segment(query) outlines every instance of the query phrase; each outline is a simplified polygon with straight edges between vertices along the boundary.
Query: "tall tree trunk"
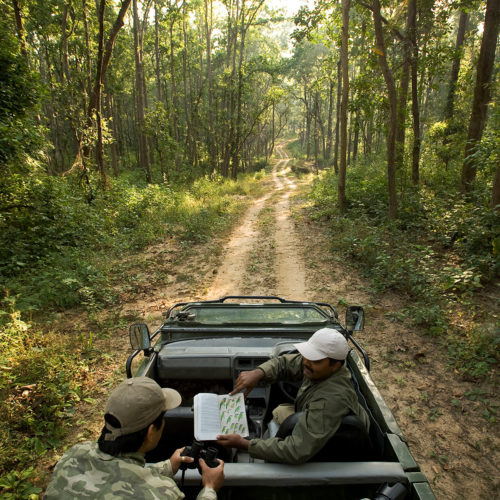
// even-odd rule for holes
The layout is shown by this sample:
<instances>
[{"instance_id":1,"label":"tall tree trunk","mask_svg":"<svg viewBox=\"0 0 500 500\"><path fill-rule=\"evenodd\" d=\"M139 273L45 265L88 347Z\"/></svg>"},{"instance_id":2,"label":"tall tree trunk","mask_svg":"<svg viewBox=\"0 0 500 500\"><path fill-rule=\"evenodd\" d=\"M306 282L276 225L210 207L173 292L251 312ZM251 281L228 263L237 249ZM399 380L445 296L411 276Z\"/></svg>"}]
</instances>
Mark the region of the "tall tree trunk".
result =
<instances>
[{"instance_id":1,"label":"tall tree trunk","mask_svg":"<svg viewBox=\"0 0 500 500\"><path fill-rule=\"evenodd\" d=\"M187 5L186 0L184 0L182 6L183 13L182 20L182 26L183 46L182 53L183 83L184 101L183 99L184 107L184 111L186 127L185 144L185 149L190 166L192 165L194 160L195 155L194 146L192 138L190 103L190 96L188 90L187 49L188 42L186 26L187 10Z\"/></svg>"},{"instance_id":2,"label":"tall tree trunk","mask_svg":"<svg viewBox=\"0 0 500 500\"><path fill-rule=\"evenodd\" d=\"M421 140L420 133L420 119L418 93L418 48L416 34L416 22L417 0L409 0L408 11L409 27L408 34L412 48L411 67L412 93L412 107L413 129L412 167L412 182L416 187L419 183L419 167Z\"/></svg>"},{"instance_id":3,"label":"tall tree trunk","mask_svg":"<svg viewBox=\"0 0 500 500\"><path fill-rule=\"evenodd\" d=\"M159 102L163 102L163 96L161 74L161 63L159 47L159 11L158 0L155 0L154 8L155 14L155 70L156 78L157 94L157 98Z\"/></svg>"},{"instance_id":4,"label":"tall tree trunk","mask_svg":"<svg viewBox=\"0 0 500 500\"><path fill-rule=\"evenodd\" d=\"M498 165L497 166L495 176L493 182L492 195L491 204L492 208L496 210L499 214L500 212L500 164Z\"/></svg>"},{"instance_id":5,"label":"tall tree trunk","mask_svg":"<svg viewBox=\"0 0 500 500\"><path fill-rule=\"evenodd\" d=\"M337 175L339 170L338 165L339 141L340 117L341 102L342 84L342 77L341 60L339 60L337 66L337 85L336 108L336 118L335 133L334 154L334 158L333 163L335 172Z\"/></svg>"},{"instance_id":6,"label":"tall tree trunk","mask_svg":"<svg viewBox=\"0 0 500 500\"><path fill-rule=\"evenodd\" d=\"M178 125L177 114L179 109L175 70L175 62L174 45L173 28L175 20L173 17L169 24L170 46L170 71L171 93L172 107L171 111L173 132L173 136L176 141L179 141L179 129Z\"/></svg>"},{"instance_id":7,"label":"tall tree trunk","mask_svg":"<svg viewBox=\"0 0 500 500\"><path fill-rule=\"evenodd\" d=\"M309 103L309 99L307 89L307 81L304 77L303 81L304 85L303 92L303 96L304 104L306 109L305 116L305 132L304 143L306 150L306 159L309 160L310 158L310 145L311 123L311 112Z\"/></svg>"},{"instance_id":8,"label":"tall tree trunk","mask_svg":"<svg viewBox=\"0 0 500 500\"><path fill-rule=\"evenodd\" d=\"M339 211L344 211L346 199L345 189L347 150L347 109L349 93L348 55L349 25L350 0L342 0L342 17L341 56L342 82L342 97L340 117L340 162L338 180L338 199Z\"/></svg>"},{"instance_id":9,"label":"tall tree trunk","mask_svg":"<svg viewBox=\"0 0 500 500\"><path fill-rule=\"evenodd\" d=\"M98 51L96 76L96 80L102 83L97 88L96 105L96 126L97 130L96 153L96 161L101 179L101 184L104 188L107 183L107 177L104 164L104 157L102 133L102 84L103 79L102 72L104 45L104 18L105 4L106 0L100 0L98 14L99 28Z\"/></svg>"},{"instance_id":10,"label":"tall tree trunk","mask_svg":"<svg viewBox=\"0 0 500 500\"><path fill-rule=\"evenodd\" d=\"M116 38L120 30L124 24L124 17L130 5L131 0L123 0L119 12L104 46L104 51L101 69L101 79L99 80L96 78L90 98L89 102L88 115L91 116L97 105L97 96L103 81L106 75Z\"/></svg>"},{"instance_id":11,"label":"tall tree trunk","mask_svg":"<svg viewBox=\"0 0 500 500\"><path fill-rule=\"evenodd\" d=\"M445 110L445 119L449 120L453 117L454 107L454 101L456 88L456 84L458 80L459 73L462 54L462 48L464 41L468 23L469 15L468 11L462 10L460 14L459 23L457 34L455 50L451 72L448 93Z\"/></svg>"},{"instance_id":12,"label":"tall tree trunk","mask_svg":"<svg viewBox=\"0 0 500 500\"><path fill-rule=\"evenodd\" d=\"M213 103L212 80L212 72L211 57L212 43L211 39L213 22L213 4L212 0L204 0L205 30L206 54L206 71L208 103L207 124L207 145L211 172L215 171L217 166L216 151L214 143L214 120L210 119L213 117Z\"/></svg>"},{"instance_id":13,"label":"tall tree trunk","mask_svg":"<svg viewBox=\"0 0 500 500\"><path fill-rule=\"evenodd\" d=\"M328 163L331 157L331 153L333 134L333 108L334 82L330 76L329 83L329 99L327 124L326 143L325 159Z\"/></svg>"},{"instance_id":14,"label":"tall tree trunk","mask_svg":"<svg viewBox=\"0 0 500 500\"><path fill-rule=\"evenodd\" d=\"M256 5L252 8L245 9L245 0L242 0L241 11L240 41L239 48L239 56L237 74L237 82L235 128L234 139L232 147L232 178L236 179L239 167L240 159L240 150L243 144L242 119L243 76L243 64L245 55L246 41L246 35L250 26L253 22L258 11L263 4L265 0L256 0ZM246 14L250 14L247 19Z\"/></svg>"},{"instance_id":15,"label":"tall tree trunk","mask_svg":"<svg viewBox=\"0 0 500 500\"><path fill-rule=\"evenodd\" d=\"M143 69L143 64L141 59L140 34L140 24L137 5L137 0L133 0L133 28L134 40L135 70L136 98L139 144L139 159L140 167L145 171L147 183L152 183L151 173L148 160L147 141L144 128L145 120L144 106Z\"/></svg>"},{"instance_id":16,"label":"tall tree trunk","mask_svg":"<svg viewBox=\"0 0 500 500\"><path fill-rule=\"evenodd\" d=\"M111 126L112 138L110 144L111 158L111 162L113 175L116 179L119 174L118 162L117 143L118 134L116 121L113 117L112 99L108 90L105 94L106 112L106 116Z\"/></svg>"},{"instance_id":17,"label":"tall tree trunk","mask_svg":"<svg viewBox=\"0 0 500 500\"><path fill-rule=\"evenodd\" d=\"M412 49L409 33L410 29L410 10L412 7L408 1L408 9L406 25L406 32L403 41L403 61L400 84L399 95L399 99L397 111L398 115L397 124L395 150L395 169L397 170L403 168L405 146L406 124L406 111L407 99L410 76Z\"/></svg>"},{"instance_id":18,"label":"tall tree trunk","mask_svg":"<svg viewBox=\"0 0 500 500\"><path fill-rule=\"evenodd\" d=\"M28 64L28 54L26 44L25 35L25 31L22 17L19 5L18 0L12 0L13 7L15 15L16 23L17 34L20 42L21 52L27 64Z\"/></svg>"},{"instance_id":19,"label":"tall tree trunk","mask_svg":"<svg viewBox=\"0 0 500 500\"><path fill-rule=\"evenodd\" d=\"M87 9L86 0L82 0L82 12L84 29L85 37L85 51L86 55L85 60L86 78L85 95L85 105L87 110L89 106L87 96L90 96L92 87L91 63L90 44L89 31L88 26L87 13Z\"/></svg>"},{"instance_id":20,"label":"tall tree trunk","mask_svg":"<svg viewBox=\"0 0 500 500\"><path fill-rule=\"evenodd\" d=\"M474 161L471 156L480 140L486 123L487 111L488 106L491 96L491 89L490 85L494 62L500 22L500 0L487 0L483 35L481 45L477 69L477 75L470 121L462 169L461 186L462 192L466 193L471 191L476 175L476 166Z\"/></svg>"},{"instance_id":21,"label":"tall tree trunk","mask_svg":"<svg viewBox=\"0 0 500 500\"><path fill-rule=\"evenodd\" d=\"M357 156L358 150L359 136L360 124L359 114L360 114L359 108L356 112L354 119L354 134L353 145L352 158L353 164L355 164Z\"/></svg>"},{"instance_id":22,"label":"tall tree trunk","mask_svg":"<svg viewBox=\"0 0 500 500\"><path fill-rule=\"evenodd\" d=\"M373 0L372 5L377 52L379 61L387 88L390 107L390 116L389 129L387 139L387 165L388 181L389 203L389 216L394 219L397 215L396 174L395 163L395 142L397 126L397 95L393 75L390 69L387 61L384 37L382 27L380 0Z\"/></svg>"},{"instance_id":23,"label":"tall tree trunk","mask_svg":"<svg viewBox=\"0 0 500 500\"><path fill-rule=\"evenodd\" d=\"M67 82L70 83L71 79L69 68L69 62L68 41L69 35L67 32L67 22L69 6L68 4L65 4L63 12L61 29L62 33L62 65L64 74Z\"/></svg>"}]
</instances>

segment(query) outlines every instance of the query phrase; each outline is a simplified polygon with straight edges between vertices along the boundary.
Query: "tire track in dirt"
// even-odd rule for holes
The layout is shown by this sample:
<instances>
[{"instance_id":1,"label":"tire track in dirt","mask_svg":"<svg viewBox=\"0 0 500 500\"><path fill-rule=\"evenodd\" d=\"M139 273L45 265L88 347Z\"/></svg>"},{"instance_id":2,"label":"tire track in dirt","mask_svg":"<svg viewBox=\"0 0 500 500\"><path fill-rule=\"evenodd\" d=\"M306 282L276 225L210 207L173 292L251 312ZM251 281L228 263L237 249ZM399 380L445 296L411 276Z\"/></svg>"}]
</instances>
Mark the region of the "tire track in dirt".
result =
<instances>
[{"instance_id":1,"label":"tire track in dirt","mask_svg":"<svg viewBox=\"0 0 500 500\"><path fill-rule=\"evenodd\" d=\"M206 298L214 299L229 295L235 295L249 293L244 283L248 277L248 262L251 251L258 243L259 232L257 225L259 215L265 207L273 203L276 222L275 243L276 263L274 271L276 275L277 285L271 288L269 284L252 292L262 294L276 294L287 298L303 300L306 296L305 264L297 250L298 246L293 220L291 220L289 199L296 186L293 181L286 176L289 159L284 151L282 146L278 145L275 150L281 159L276 162L272 171L274 189L254 202L244 216L242 222L231 235L215 279L206 294ZM279 194L278 201L273 202L275 193Z\"/></svg>"},{"instance_id":2,"label":"tire track in dirt","mask_svg":"<svg viewBox=\"0 0 500 500\"><path fill-rule=\"evenodd\" d=\"M291 299L300 300L308 300L306 289L306 274L305 265L302 258L298 250L299 246L294 223L291 218L290 203L290 197L296 188L295 183L289 178L286 175L289 159L283 149L283 146L277 146L277 152L282 158L276 165L273 171L273 178L282 179L281 188L283 192L276 206L276 272L278 284L278 295ZM276 173L279 169L280 177Z\"/></svg>"}]
</instances>

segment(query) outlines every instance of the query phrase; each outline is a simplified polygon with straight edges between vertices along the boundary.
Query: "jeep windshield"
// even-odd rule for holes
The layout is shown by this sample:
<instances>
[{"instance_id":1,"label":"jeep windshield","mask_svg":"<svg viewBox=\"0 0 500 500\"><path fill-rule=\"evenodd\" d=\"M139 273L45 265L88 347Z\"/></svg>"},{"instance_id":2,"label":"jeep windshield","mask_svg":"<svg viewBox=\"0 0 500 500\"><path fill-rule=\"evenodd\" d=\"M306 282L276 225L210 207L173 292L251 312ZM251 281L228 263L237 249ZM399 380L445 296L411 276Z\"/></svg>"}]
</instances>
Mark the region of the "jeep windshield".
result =
<instances>
[{"instance_id":1,"label":"jeep windshield","mask_svg":"<svg viewBox=\"0 0 500 500\"><path fill-rule=\"evenodd\" d=\"M332 314L314 305L305 303L295 304L226 304L222 305L218 304L195 303L173 312L169 318L170 322L180 324L185 322L191 325L204 325L208 326L225 325L242 325L246 324L261 325L310 325L321 326L332 322Z\"/></svg>"}]
</instances>

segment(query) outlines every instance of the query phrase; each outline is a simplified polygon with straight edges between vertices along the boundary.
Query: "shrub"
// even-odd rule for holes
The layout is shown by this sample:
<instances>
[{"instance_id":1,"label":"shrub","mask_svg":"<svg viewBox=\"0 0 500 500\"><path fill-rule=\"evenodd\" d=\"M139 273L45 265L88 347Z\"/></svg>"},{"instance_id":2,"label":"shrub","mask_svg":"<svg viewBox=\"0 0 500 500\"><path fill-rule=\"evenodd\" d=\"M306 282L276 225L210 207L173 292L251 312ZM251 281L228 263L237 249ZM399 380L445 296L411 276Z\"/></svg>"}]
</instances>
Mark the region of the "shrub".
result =
<instances>
[{"instance_id":1,"label":"shrub","mask_svg":"<svg viewBox=\"0 0 500 500\"><path fill-rule=\"evenodd\" d=\"M15 309L15 301L8 297L3 300L0 315L0 433L3 449L0 459L0 490L4 498L26 498L39 491L29 483L33 471L30 467L36 458L45 455L48 450L61 446L61 440L65 436L68 422L74 411L74 405L86 396L83 383L89 369L89 362L82 354L82 350L76 339L70 340L63 336L50 332L43 332L20 319L20 312Z\"/></svg>"},{"instance_id":2,"label":"shrub","mask_svg":"<svg viewBox=\"0 0 500 500\"><path fill-rule=\"evenodd\" d=\"M489 192L480 181L473 195L466 200L454 192L440 193L428 187L406 190L399 198L400 203L397 220L387 218L387 190L380 166L374 158L365 158L348 170L346 211L342 214L337 213L337 181L334 171L327 171L314 182L310 197L314 204L312 217L326 217L330 222L332 230L331 246L333 252L349 258L370 281L373 293L393 290L406 296L408 304L403 313L430 334L436 336L450 335L448 314L456 309L458 301L466 305L472 300L475 292L500 273L500 260L498 256L500 224L498 217L488 205ZM487 349L483 335L476 334L469 336L452 336L449 352L454 364L462 362L469 367L462 372L484 374L492 367L491 343ZM479 364L472 370L472 359Z\"/></svg>"}]
</instances>

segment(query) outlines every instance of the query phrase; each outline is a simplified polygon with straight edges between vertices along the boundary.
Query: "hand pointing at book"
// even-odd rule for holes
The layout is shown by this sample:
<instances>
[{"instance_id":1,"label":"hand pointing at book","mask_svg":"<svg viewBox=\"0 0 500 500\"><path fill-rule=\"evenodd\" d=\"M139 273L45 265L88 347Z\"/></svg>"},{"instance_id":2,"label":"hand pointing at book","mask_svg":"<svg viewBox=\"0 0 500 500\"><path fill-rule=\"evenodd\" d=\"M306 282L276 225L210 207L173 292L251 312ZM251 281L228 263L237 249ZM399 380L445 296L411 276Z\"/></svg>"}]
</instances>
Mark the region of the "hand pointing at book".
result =
<instances>
[{"instance_id":1,"label":"hand pointing at book","mask_svg":"<svg viewBox=\"0 0 500 500\"><path fill-rule=\"evenodd\" d=\"M226 435L217 435L217 444L218 444L226 448L234 448L242 450L247 450L249 446L249 441L238 434L228 434Z\"/></svg>"},{"instance_id":2,"label":"hand pointing at book","mask_svg":"<svg viewBox=\"0 0 500 500\"><path fill-rule=\"evenodd\" d=\"M264 372L258 368L250 371L244 371L240 372L236 380L233 390L229 395L233 395L245 389L244 396L246 397L257 385L264 376Z\"/></svg>"}]
</instances>

